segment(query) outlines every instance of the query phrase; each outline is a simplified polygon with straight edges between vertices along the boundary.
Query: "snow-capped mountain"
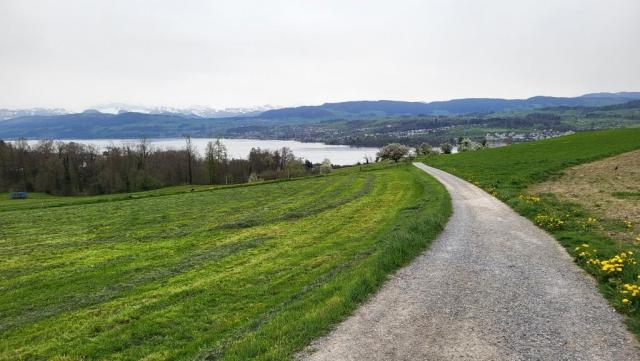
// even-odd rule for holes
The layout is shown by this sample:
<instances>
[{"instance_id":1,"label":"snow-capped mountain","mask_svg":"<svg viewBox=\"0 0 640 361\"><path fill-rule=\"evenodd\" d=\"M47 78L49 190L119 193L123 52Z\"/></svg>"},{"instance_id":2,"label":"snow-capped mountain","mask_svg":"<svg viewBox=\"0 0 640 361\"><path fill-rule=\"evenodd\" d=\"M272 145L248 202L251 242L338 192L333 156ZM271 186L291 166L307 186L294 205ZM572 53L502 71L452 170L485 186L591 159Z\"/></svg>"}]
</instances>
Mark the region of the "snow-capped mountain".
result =
<instances>
[{"instance_id":1,"label":"snow-capped mountain","mask_svg":"<svg viewBox=\"0 0 640 361\"><path fill-rule=\"evenodd\" d=\"M151 107L127 104L123 103L109 103L88 108L86 111L110 114L116 114L128 112L132 112L148 114L169 114L192 118L213 118L232 117L251 116L258 115L262 112L279 108L270 105L266 105L250 107L232 107L219 109L203 106L194 106L186 108L164 107L166 106ZM76 113L62 108L31 108L27 109L0 109L0 121L26 116L45 116L60 115Z\"/></svg>"},{"instance_id":2,"label":"snow-capped mountain","mask_svg":"<svg viewBox=\"0 0 640 361\"><path fill-rule=\"evenodd\" d=\"M31 108L27 109L0 109L0 120L4 120L11 119L23 116L32 116L41 115L45 116L58 115L69 114L70 112L64 109L60 108Z\"/></svg>"},{"instance_id":3,"label":"snow-capped mountain","mask_svg":"<svg viewBox=\"0 0 640 361\"><path fill-rule=\"evenodd\" d=\"M269 105L250 107L244 107L217 109L204 106L194 106L186 108L164 107L166 106L151 107L119 103L110 103L91 107L92 110L96 110L102 113L116 114L126 112L133 112L151 114L171 114L189 117L214 118L257 115L268 110L276 109L277 108Z\"/></svg>"}]
</instances>

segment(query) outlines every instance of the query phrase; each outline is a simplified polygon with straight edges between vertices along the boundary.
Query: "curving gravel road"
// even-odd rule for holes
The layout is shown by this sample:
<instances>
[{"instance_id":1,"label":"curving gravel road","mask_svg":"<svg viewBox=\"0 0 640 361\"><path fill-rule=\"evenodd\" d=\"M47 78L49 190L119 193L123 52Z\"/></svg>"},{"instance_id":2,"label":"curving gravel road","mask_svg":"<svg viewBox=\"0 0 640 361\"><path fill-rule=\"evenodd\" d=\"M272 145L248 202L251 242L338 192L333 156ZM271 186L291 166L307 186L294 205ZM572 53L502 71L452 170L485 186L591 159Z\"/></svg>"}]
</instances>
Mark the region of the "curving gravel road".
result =
<instances>
[{"instance_id":1,"label":"curving gravel road","mask_svg":"<svg viewBox=\"0 0 640 361\"><path fill-rule=\"evenodd\" d=\"M640 360L638 342L625 328L622 318L606 302L597 290L594 280L575 265L564 249L549 235L499 201L473 185L447 173L420 163L414 165L432 175L445 185L452 197L454 212L446 228L434 242L429 250L392 276L378 293L327 336L316 341L297 357L303 359L318 360Z\"/></svg>"}]
</instances>

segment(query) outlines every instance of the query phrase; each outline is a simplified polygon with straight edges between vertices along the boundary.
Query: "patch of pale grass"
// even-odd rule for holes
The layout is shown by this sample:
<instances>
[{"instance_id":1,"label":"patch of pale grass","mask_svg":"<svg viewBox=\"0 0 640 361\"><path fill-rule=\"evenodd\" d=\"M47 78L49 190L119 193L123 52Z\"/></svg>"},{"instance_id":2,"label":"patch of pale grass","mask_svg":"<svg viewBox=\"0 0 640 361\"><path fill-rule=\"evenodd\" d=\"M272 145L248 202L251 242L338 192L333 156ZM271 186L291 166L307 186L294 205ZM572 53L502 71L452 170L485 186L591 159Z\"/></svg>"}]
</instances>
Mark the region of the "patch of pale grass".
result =
<instances>
[{"instance_id":1,"label":"patch of pale grass","mask_svg":"<svg viewBox=\"0 0 640 361\"><path fill-rule=\"evenodd\" d=\"M632 196L640 191L640 149L590 163L579 165L566 169L561 177L530 187L529 191L533 193L552 193L562 200L578 203L597 216L609 219L622 221L626 220L631 222L630 232L613 232L617 233L627 233L640 231L640 197Z\"/></svg>"}]
</instances>

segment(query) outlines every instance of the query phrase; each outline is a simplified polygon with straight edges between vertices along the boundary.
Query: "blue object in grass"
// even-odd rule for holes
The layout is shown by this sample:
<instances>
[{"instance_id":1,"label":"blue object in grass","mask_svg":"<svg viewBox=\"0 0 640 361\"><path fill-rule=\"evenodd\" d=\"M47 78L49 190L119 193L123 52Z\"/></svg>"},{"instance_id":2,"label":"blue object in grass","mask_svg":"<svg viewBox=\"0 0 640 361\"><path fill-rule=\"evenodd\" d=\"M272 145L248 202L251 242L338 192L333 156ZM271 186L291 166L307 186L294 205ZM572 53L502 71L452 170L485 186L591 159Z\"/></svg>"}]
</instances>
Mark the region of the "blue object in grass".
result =
<instances>
[{"instance_id":1,"label":"blue object in grass","mask_svg":"<svg viewBox=\"0 0 640 361\"><path fill-rule=\"evenodd\" d=\"M14 192L10 193L10 198L13 199L27 199L28 197L28 193L26 192Z\"/></svg>"}]
</instances>

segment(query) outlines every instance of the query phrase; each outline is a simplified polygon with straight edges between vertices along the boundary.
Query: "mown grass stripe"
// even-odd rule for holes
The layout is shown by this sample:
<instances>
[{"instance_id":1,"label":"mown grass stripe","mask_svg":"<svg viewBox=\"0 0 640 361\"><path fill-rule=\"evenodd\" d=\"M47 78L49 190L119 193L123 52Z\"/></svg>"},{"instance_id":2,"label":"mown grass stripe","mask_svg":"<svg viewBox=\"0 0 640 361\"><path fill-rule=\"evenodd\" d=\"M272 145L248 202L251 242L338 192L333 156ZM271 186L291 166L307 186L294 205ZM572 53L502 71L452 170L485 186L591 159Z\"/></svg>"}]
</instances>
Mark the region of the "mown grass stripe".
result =
<instances>
[{"instance_id":1,"label":"mown grass stripe","mask_svg":"<svg viewBox=\"0 0 640 361\"><path fill-rule=\"evenodd\" d=\"M370 168L342 170L330 176L280 184L266 184L223 191L186 193L169 197L150 197L130 202L112 202L52 208L47 212L35 209L2 213L11 227L0 231L0 251L8 261L0 265L0 320L6 325L0 338L0 359L30 359L64 357L71 359L192 359L199 355L214 355L223 359L282 359L328 329L332 323L344 317L384 280L384 276L423 250L443 224L448 212L448 198L440 184L408 165L388 166L376 165ZM258 213L261 223L249 228L222 229L218 226L232 220L249 218Z\"/></svg>"}]
</instances>

